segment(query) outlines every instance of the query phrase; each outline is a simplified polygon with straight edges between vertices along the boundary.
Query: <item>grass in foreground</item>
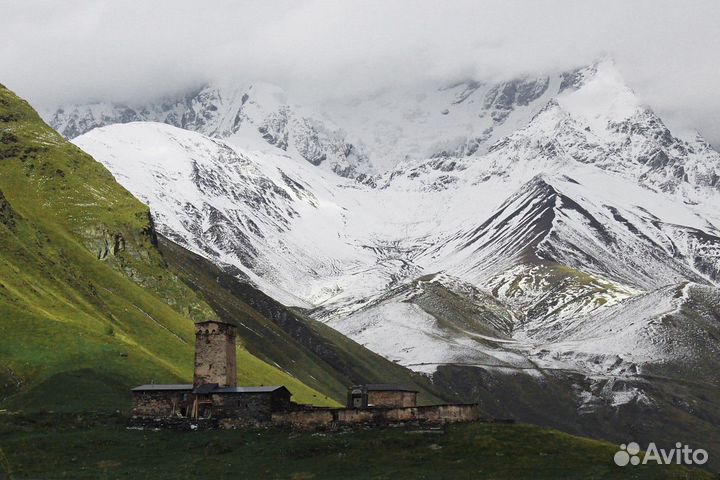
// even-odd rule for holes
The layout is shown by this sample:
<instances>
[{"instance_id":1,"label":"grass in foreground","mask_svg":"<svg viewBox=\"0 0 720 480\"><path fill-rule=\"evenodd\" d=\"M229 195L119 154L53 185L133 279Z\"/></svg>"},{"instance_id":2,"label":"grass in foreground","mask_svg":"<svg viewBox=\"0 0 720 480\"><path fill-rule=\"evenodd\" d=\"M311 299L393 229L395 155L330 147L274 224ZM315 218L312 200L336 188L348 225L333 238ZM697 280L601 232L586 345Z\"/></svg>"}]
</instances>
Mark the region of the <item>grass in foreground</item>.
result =
<instances>
[{"instance_id":1,"label":"grass in foreground","mask_svg":"<svg viewBox=\"0 0 720 480\"><path fill-rule=\"evenodd\" d=\"M615 445L571 436L552 430L526 425L476 424L453 425L440 430L422 430L406 427L389 428L338 433L301 433L279 430L181 432L125 430L122 419L109 420L66 416L20 417L0 416L0 472L7 467L6 476L13 479L98 478L130 478L175 479L194 478L311 479L429 479L502 478L603 479L623 478L646 479L714 479L708 472L669 466L616 467L613 462Z\"/></svg>"}]
</instances>

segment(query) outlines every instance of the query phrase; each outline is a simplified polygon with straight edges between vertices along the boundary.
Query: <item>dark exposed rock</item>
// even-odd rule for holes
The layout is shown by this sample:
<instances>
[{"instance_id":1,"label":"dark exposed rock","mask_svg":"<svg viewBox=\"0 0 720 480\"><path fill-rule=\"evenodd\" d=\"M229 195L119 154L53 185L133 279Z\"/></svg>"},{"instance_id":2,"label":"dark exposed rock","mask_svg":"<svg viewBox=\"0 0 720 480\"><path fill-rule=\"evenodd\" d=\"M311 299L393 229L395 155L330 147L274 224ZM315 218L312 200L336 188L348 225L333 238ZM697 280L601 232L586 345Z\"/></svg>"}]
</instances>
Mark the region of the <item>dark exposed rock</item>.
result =
<instances>
[{"instance_id":1,"label":"dark exposed rock","mask_svg":"<svg viewBox=\"0 0 720 480\"><path fill-rule=\"evenodd\" d=\"M99 242L100 246L97 253L97 259L104 260L111 256L115 257L125 250L125 240L122 234L118 233L111 233L104 230L102 238Z\"/></svg>"},{"instance_id":2,"label":"dark exposed rock","mask_svg":"<svg viewBox=\"0 0 720 480\"><path fill-rule=\"evenodd\" d=\"M289 142L288 120L287 111L286 109L281 109L280 111L272 114L267 117L262 125L258 126L258 130L262 135L262 136L268 143L277 147L283 150L287 150Z\"/></svg>"},{"instance_id":3,"label":"dark exposed rock","mask_svg":"<svg viewBox=\"0 0 720 480\"><path fill-rule=\"evenodd\" d=\"M593 75L597 70L596 66L593 66L588 69L584 68L580 68L572 71L561 73L561 83L559 88L559 92L562 92L566 90L571 88L576 89L580 87L584 78L584 72L588 70L589 75Z\"/></svg>"},{"instance_id":4,"label":"dark exposed rock","mask_svg":"<svg viewBox=\"0 0 720 480\"><path fill-rule=\"evenodd\" d=\"M17 143L18 141L17 137L11 132L9 131L4 131L0 132L0 143L5 144L5 145Z\"/></svg>"},{"instance_id":5,"label":"dark exposed rock","mask_svg":"<svg viewBox=\"0 0 720 480\"><path fill-rule=\"evenodd\" d=\"M453 104L459 104L463 102L474 93L477 89L483 85L483 82L473 81L469 81L462 84L465 88L457 94L456 98L453 102ZM445 114L450 113L447 109L440 113Z\"/></svg>"},{"instance_id":6,"label":"dark exposed rock","mask_svg":"<svg viewBox=\"0 0 720 480\"><path fill-rule=\"evenodd\" d=\"M15 228L16 224L16 215L10 204L4 195L2 191L0 191L0 223L11 229L11 230Z\"/></svg>"},{"instance_id":7,"label":"dark exposed rock","mask_svg":"<svg viewBox=\"0 0 720 480\"><path fill-rule=\"evenodd\" d=\"M520 79L507 82L497 85L489 90L486 95L484 101L484 108L491 111L490 115L496 123L500 124L505 120L516 106L525 106L542 96L548 88L549 82L549 76L544 78L532 80Z\"/></svg>"}]
</instances>

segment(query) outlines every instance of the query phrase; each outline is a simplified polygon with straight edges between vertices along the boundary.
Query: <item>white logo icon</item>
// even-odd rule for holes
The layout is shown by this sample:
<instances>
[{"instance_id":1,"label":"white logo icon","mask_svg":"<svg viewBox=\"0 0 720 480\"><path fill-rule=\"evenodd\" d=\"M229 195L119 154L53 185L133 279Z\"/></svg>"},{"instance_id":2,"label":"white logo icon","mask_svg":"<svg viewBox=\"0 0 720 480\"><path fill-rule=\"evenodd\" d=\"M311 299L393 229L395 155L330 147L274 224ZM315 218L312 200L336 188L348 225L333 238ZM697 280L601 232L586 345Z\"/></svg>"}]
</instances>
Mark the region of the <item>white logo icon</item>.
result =
<instances>
[{"instance_id":1,"label":"white logo icon","mask_svg":"<svg viewBox=\"0 0 720 480\"><path fill-rule=\"evenodd\" d=\"M620 450L614 454L614 459L615 463L619 466L626 466L629 462L633 465L638 465L640 462L640 457L637 455L640 451L640 447L636 442L632 442L627 445L624 444L620 445Z\"/></svg>"}]
</instances>

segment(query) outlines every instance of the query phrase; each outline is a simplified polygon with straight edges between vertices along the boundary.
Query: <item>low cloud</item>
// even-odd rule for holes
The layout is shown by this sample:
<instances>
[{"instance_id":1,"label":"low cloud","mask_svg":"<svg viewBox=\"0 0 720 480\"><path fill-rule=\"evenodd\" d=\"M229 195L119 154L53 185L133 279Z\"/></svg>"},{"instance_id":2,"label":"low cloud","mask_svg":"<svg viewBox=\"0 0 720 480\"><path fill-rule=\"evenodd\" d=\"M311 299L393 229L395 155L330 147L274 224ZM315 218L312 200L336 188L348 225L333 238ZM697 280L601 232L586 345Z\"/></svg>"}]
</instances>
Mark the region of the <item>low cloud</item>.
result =
<instances>
[{"instance_id":1,"label":"low cloud","mask_svg":"<svg viewBox=\"0 0 720 480\"><path fill-rule=\"evenodd\" d=\"M582 2L573 0L433 1L213 1L155 0L151 2L114 0L80 1L0 0L0 81L42 108L69 102L100 100L141 100L188 89L219 78L242 82L261 80L279 84L297 96L320 97L362 94L385 88L428 87L463 78L496 79L571 68L588 63L604 54L611 54L633 89L677 128L697 128L716 145L720 145L720 69L717 64L720 50L720 1L624 1Z\"/></svg>"}]
</instances>

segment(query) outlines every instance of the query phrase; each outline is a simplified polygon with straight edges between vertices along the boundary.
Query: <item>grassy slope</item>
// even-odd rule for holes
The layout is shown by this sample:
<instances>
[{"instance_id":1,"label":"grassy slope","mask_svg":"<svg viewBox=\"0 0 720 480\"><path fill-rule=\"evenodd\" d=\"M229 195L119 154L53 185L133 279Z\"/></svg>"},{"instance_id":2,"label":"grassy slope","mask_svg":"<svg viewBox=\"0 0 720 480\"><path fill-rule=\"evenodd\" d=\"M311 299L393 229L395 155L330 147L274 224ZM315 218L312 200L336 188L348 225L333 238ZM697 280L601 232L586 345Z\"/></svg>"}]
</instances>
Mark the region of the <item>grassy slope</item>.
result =
<instances>
[{"instance_id":1,"label":"grassy slope","mask_svg":"<svg viewBox=\"0 0 720 480\"><path fill-rule=\"evenodd\" d=\"M476 424L453 425L441 430L419 430L409 427L322 434L297 433L274 429L264 430L186 432L125 430L122 426L96 425L85 419L82 425L65 423L55 418L5 421L0 416L0 478L4 469L10 478L78 478L149 478L158 479L205 478L364 479L456 479L464 478L526 479L605 479L622 478L645 479L709 479L714 477L706 472L673 466L657 465L616 467L613 462L616 445L571 436L552 430L526 425Z\"/></svg>"},{"instance_id":2,"label":"grassy slope","mask_svg":"<svg viewBox=\"0 0 720 480\"><path fill-rule=\"evenodd\" d=\"M190 381L192 368L193 321L216 317L212 309L168 269L157 249L148 209L117 184L107 170L44 124L30 106L0 85L0 360L0 405L11 408L66 410L123 409L129 408L129 386L153 379L158 382ZM297 401L334 404L323 395L244 350L239 350L240 381L247 384L286 384Z\"/></svg>"}]
</instances>

